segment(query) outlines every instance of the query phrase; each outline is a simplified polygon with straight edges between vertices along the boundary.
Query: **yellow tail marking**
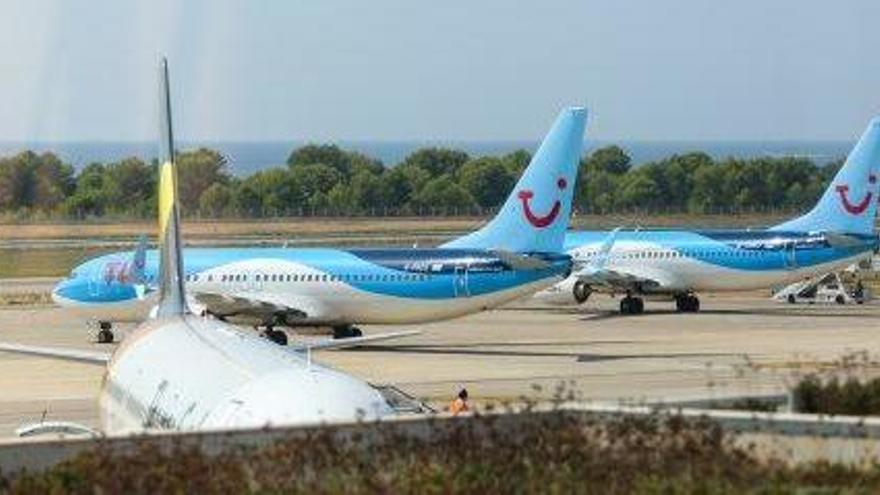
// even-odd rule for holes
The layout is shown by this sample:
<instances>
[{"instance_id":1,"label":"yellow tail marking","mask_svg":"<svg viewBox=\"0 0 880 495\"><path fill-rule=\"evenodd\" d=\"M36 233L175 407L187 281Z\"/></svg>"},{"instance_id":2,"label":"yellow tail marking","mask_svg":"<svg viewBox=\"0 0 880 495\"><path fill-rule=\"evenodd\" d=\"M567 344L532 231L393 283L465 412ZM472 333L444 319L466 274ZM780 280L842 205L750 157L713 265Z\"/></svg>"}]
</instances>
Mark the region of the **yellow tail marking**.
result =
<instances>
[{"instance_id":1,"label":"yellow tail marking","mask_svg":"<svg viewBox=\"0 0 880 495\"><path fill-rule=\"evenodd\" d=\"M175 182L174 170L170 161L162 164L160 171L159 194L159 233L160 241L164 243L168 225L171 220L171 216L173 212L173 208L175 201Z\"/></svg>"}]
</instances>

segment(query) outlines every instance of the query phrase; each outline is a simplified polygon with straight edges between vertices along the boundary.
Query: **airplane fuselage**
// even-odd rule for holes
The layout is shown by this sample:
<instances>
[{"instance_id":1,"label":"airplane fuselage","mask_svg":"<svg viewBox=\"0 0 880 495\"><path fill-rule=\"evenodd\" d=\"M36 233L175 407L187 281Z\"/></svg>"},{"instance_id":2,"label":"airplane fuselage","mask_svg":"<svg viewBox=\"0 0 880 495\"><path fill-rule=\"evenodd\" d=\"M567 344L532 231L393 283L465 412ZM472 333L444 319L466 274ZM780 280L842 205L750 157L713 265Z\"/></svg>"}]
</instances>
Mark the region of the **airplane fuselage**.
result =
<instances>
[{"instance_id":1,"label":"airplane fuselage","mask_svg":"<svg viewBox=\"0 0 880 495\"><path fill-rule=\"evenodd\" d=\"M494 307L559 282L571 269L568 255L537 253L529 257L545 264L539 268L517 268L489 251L456 249L374 249L352 250L267 248L233 249L185 249L184 260L187 286L191 296L220 316L233 317L242 314L278 314L277 308L288 308L281 314L286 325L398 324L433 321L456 317ZM55 299L63 304L124 304L137 301L136 285L123 277L125 260L131 259L131 252L101 256L80 266L54 292ZM155 253L148 251L144 273L147 285L154 283L158 263Z\"/></svg>"},{"instance_id":2,"label":"airplane fuselage","mask_svg":"<svg viewBox=\"0 0 880 495\"><path fill-rule=\"evenodd\" d=\"M183 317L155 319L144 324L119 345L108 364L99 398L102 431L108 434L123 434L151 430L194 430L255 427L309 423L376 419L394 413L381 395L365 382L309 360L301 353L279 346L271 345L254 335L214 319L188 315Z\"/></svg>"},{"instance_id":3,"label":"airplane fuselage","mask_svg":"<svg viewBox=\"0 0 880 495\"><path fill-rule=\"evenodd\" d=\"M730 291L766 288L795 281L844 267L871 256L878 244L876 235L847 235L844 244L821 233L809 233L741 230L691 231L636 230L617 232L612 248L607 254L603 269L608 272L624 273L649 282L635 284L636 292L647 294L672 294L693 291ZM566 234L565 249L579 265L588 266L600 256L601 245L608 238L609 232L589 231Z\"/></svg>"}]
</instances>

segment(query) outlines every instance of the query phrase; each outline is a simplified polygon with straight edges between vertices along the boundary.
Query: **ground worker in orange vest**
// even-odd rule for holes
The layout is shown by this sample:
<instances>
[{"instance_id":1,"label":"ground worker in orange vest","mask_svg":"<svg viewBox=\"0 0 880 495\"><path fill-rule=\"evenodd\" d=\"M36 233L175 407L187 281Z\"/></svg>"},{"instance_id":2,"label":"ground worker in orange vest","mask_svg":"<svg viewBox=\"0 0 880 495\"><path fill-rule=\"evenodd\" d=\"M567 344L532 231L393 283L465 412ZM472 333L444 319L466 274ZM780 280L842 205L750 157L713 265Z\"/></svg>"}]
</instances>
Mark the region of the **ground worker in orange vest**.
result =
<instances>
[{"instance_id":1,"label":"ground worker in orange vest","mask_svg":"<svg viewBox=\"0 0 880 495\"><path fill-rule=\"evenodd\" d=\"M450 411L454 417L462 413L469 411L468 397L468 393L466 389L462 388L455 400L454 399L450 407Z\"/></svg>"}]
</instances>

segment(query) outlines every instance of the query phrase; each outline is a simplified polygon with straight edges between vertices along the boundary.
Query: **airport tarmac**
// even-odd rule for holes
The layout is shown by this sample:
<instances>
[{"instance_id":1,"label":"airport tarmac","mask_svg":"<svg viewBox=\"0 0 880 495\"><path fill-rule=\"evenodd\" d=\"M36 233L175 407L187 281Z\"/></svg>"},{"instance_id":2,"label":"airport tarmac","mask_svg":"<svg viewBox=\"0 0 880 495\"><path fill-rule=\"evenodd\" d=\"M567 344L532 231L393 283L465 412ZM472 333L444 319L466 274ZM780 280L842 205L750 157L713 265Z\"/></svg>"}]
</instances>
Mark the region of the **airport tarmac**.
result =
<instances>
[{"instance_id":1,"label":"airport tarmac","mask_svg":"<svg viewBox=\"0 0 880 495\"><path fill-rule=\"evenodd\" d=\"M880 353L880 303L857 306L793 306L770 301L763 292L701 296L704 310L698 314L676 314L671 303L649 302L645 315L624 317L616 314L617 301L601 295L576 308L538 306L528 302L447 322L410 327L424 331L421 335L354 350L320 352L313 357L377 384L390 384L442 408L463 385L477 405L520 400L523 396L538 400L552 399L560 386L580 400L609 402L681 401L732 396L784 393L799 374L835 363L848 355L864 351L873 357ZM0 438L8 438L19 425L42 419L75 421L98 426L97 398L103 367L0 353ZM104 349L111 347L89 343L88 317L79 311L48 306L0 308L0 340L32 344ZM398 330L402 327L363 327L366 333ZM868 366L866 373L880 372L880 366ZM130 328L134 323L120 323L120 329Z\"/></svg>"}]
</instances>

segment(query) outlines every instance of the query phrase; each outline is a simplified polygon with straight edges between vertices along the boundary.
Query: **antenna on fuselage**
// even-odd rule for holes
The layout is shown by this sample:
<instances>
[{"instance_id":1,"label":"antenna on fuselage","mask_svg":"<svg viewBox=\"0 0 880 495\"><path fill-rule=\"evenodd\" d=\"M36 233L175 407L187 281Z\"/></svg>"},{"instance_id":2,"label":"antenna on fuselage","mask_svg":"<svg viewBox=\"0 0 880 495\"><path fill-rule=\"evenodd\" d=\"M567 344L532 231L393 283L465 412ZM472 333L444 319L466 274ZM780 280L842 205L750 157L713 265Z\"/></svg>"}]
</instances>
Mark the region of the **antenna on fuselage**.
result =
<instances>
[{"instance_id":1,"label":"antenna on fuselage","mask_svg":"<svg viewBox=\"0 0 880 495\"><path fill-rule=\"evenodd\" d=\"M159 177L158 192L160 268L159 275L160 294L156 313L157 317L180 315L189 313L185 298L183 261L181 252L180 229L180 218L177 188L177 174L174 151L171 104L167 60L163 57L160 64L159 125Z\"/></svg>"}]
</instances>

